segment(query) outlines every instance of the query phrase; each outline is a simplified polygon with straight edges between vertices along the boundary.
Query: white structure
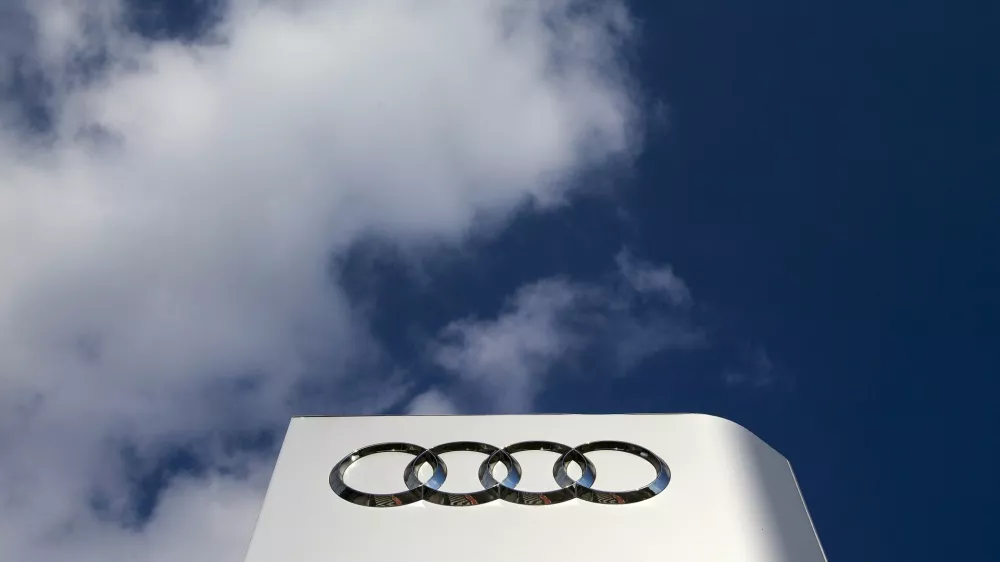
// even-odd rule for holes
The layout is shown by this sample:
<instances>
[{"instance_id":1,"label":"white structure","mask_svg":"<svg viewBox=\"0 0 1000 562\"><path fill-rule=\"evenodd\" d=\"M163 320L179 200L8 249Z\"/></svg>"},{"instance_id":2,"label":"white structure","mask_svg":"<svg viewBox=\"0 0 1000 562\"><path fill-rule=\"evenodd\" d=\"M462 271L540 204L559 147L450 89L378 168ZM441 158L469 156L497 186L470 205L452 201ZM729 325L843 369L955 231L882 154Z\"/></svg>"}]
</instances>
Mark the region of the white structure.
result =
<instances>
[{"instance_id":1,"label":"white structure","mask_svg":"<svg viewBox=\"0 0 1000 562\"><path fill-rule=\"evenodd\" d=\"M739 562L821 562L826 561L791 469L783 457L743 427L723 419L705 415L561 415L381 417L302 417L291 420L246 557L246 562L308 562L392 560L506 562L513 560ZM378 443L405 442L428 448L455 441L476 441L501 448L519 442L544 440L575 446L608 439L640 445L669 465L670 483L654 497L625 505L604 505L578 499L547 505L519 505L503 499L462 507L439 505L422 500L386 508L358 505L339 496L331 487L331 470L354 451ZM393 493L407 501L403 472L412 455L389 452L366 456L347 468L343 480L349 486L366 492ZM651 463L618 450L587 453L598 473L593 488L620 490L642 488L657 475ZM443 453L448 473L442 491L458 493L484 490L476 470L487 456L476 452ZM552 473L557 453L533 451L514 454L523 471L517 490L559 490ZM431 466L424 464L421 479L426 481ZM572 478L579 478L580 470L573 466Z\"/></svg>"}]
</instances>

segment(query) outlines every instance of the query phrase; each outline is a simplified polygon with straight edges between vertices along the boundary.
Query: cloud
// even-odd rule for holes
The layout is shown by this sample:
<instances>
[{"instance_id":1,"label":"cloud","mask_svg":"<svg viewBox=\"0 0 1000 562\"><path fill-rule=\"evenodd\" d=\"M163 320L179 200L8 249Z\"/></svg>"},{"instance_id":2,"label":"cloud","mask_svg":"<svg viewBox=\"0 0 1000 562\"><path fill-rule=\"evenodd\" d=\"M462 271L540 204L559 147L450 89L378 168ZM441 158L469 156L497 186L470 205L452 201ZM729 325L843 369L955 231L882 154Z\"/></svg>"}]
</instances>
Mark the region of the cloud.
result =
<instances>
[{"instance_id":1,"label":"cloud","mask_svg":"<svg viewBox=\"0 0 1000 562\"><path fill-rule=\"evenodd\" d=\"M451 323L441 333L442 342L435 354L437 364L455 374L461 382L487 393L496 409L505 412L530 411L534 397L541 389L541 378L557 360L586 342L580 335L571 329L569 316L584 306L579 302L586 297L586 288L575 286L561 279L546 279L523 287L513 296L504 311L492 319L465 319Z\"/></svg>"},{"instance_id":2,"label":"cloud","mask_svg":"<svg viewBox=\"0 0 1000 562\"><path fill-rule=\"evenodd\" d=\"M407 415L452 415L460 413L456 404L445 394L437 389L432 389L417 396L412 399L407 408Z\"/></svg>"},{"instance_id":3,"label":"cloud","mask_svg":"<svg viewBox=\"0 0 1000 562\"><path fill-rule=\"evenodd\" d=\"M38 543L27 550L15 551L10 560L71 560L85 562L100 562L110 560L142 560L148 562L174 562L179 560L205 562L216 560L241 560L246 549L259 512L262 498L272 466L269 462L250 467L248 479L217 474L196 478L185 477L173 480L153 515L140 532L89 519L81 519L59 530L42 534ZM12 543L4 541L3 545L9 549Z\"/></svg>"},{"instance_id":4,"label":"cloud","mask_svg":"<svg viewBox=\"0 0 1000 562\"><path fill-rule=\"evenodd\" d=\"M331 273L333 258L372 233L403 244L455 243L482 225L501 225L515 208L558 206L572 191L576 177L596 166L629 161L639 148L638 111L621 57L631 34L630 20L621 3L315 0L228 1L216 26L196 40L152 40L132 33L120 2L0 1L20 18L0 21L0 140L0 521L0 560L239 560L269 466L249 457L231 461L238 470L189 480L169 477L148 520L135 520L136 467L159 466L203 439L273 430L317 395L325 408L379 411L402 401L412 380L390 362ZM207 468L229 463L225 447L198 447L193 454ZM25 17L31 33L14 40L8 28Z\"/></svg>"},{"instance_id":5,"label":"cloud","mask_svg":"<svg viewBox=\"0 0 1000 562\"><path fill-rule=\"evenodd\" d=\"M592 376L596 370L621 374L633 368L646 357L667 349L689 349L701 347L705 339L701 331L690 322L681 305L691 305L691 298L682 281L668 267L622 258L619 254L617 278L631 282L629 291L615 290L614 283L600 284L575 282L564 278L543 279L521 287L510 297L502 310L493 318L468 318L450 323L442 330L433 355L435 363L452 374L456 384L455 393L477 396L481 405L491 411L514 412L531 411L554 371L568 363L579 362L582 376ZM642 298L659 300L664 306L636 306L636 301ZM679 288L683 288L684 300L677 299Z\"/></svg>"},{"instance_id":6,"label":"cloud","mask_svg":"<svg viewBox=\"0 0 1000 562\"><path fill-rule=\"evenodd\" d=\"M690 303L692 299L691 294L685 282L674 274L672 268L668 266L657 267L645 262L637 261L627 249L623 249L616 257L616 261L622 274L629 284L638 292L645 293L657 294L667 298L675 305L684 305Z\"/></svg>"}]
</instances>

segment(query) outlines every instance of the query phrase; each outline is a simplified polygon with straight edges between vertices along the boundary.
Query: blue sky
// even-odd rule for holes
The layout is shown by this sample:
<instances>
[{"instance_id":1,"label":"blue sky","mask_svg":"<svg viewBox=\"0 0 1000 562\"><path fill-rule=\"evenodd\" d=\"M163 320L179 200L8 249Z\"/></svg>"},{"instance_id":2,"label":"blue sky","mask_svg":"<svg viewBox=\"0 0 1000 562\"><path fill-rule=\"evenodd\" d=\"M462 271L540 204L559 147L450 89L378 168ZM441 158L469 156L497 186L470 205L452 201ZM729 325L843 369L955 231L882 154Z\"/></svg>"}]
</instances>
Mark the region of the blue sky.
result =
<instances>
[{"instance_id":1,"label":"blue sky","mask_svg":"<svg viewBox=\"0 0 1000 562\"><path fill-rule=\"evenodd\" d=\"M662 2L603 3L553 2L538 10L491 11L476 3L277 2L264 10L252 2L92 2L82 11L51 2L0 1L0 122L0 410L0 519L0 558L42 560L239 560L288 416L301 413L510 412L706 412L737 420L791 460L830 560L988 560L993 553L978 546L986 518L989 427L995 427L997 239L997 77L986 44L988 18L924 3Z\"/></svg>"}]
</instances>

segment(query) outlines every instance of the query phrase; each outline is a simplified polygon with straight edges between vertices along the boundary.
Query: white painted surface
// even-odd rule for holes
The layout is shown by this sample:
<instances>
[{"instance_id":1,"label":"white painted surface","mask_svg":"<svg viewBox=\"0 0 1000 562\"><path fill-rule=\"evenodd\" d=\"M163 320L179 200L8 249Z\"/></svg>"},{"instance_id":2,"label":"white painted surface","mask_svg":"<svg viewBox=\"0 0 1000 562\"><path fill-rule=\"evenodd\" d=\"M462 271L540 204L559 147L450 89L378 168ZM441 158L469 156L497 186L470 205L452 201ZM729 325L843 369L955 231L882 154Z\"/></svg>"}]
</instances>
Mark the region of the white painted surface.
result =
<instances>
[{"instance_id":1,"label":"white painted surface","mask_svg":"<svg viewBox=\"0 0 1000 562\"><path fill-rule=\"evenodd\" d=\"M574 415L415 417L304 417L291 420L246 558L246 562L306 562L400 560L503 562L522 559L717 562L824 562L824 557L787 460L751 433L728 420L704 415ZM596 440L623 440L646 447L668 462L673 476L665 491L651 499L631 505L598 505L578 500L542 507L517 505L499 501L464 509L419 503L382 510L354 505L335 495L328 486L329 472L339 460L357 448L381 442L404 441L427 447L459 440L480 441L500 447L524 440L552 440L572 446ZM346 481L352 486L372 492L402 491L402 469L409 457L390 454L365 458L349 470ZM617 484L632 487L653 474L651 468L622 453L595 453L590 455L597 468L596 488L613 489ZM450 474L444 490L459 491L477 482L473 471L483 457L468 452L445 455ZM551 476L552 458L543 453L517 457L526 472L519 489L556 488Z\"/></svg>"}]
</instances>

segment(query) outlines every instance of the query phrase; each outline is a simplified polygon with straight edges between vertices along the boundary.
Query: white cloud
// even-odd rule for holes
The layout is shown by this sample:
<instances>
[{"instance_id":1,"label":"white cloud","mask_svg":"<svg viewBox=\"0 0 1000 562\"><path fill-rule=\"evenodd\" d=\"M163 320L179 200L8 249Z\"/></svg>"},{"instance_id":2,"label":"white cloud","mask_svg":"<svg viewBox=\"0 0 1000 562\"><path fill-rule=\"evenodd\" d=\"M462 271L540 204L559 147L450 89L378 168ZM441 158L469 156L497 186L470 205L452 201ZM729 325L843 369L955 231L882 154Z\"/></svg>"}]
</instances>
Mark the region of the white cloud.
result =
<instances>
[{"instance_id":1,"label":"white cloud","mask_svg":"<svg viewBox=\"0 0 1000 562\"><path fill-rule=\"evenodd\" d=\"M684 281L675 275L670 266L655 266L647 262L635 259L628 250L624 249L616 256L616 261L623 275L635 290L641 293L653 293L661 295L669 299L674 305L684 305L690 303L692 299L690 291Z\"/></svg>"},{"instance_id":2,"label":"white cloud","mask_svg":"<svg viewBox=\"0 0 1000 562\"><path fill-rule=\"evenodd\" d=\"M242 560L255 524L272 465L268 464L251 467L252 478L247 479L216 475L200 478L180 478L174 481L163 497L154 514L141 532L99 523L91 520L80 520L74 527L45 536L27 551L21 551L9 560L72 560L82 562L102 562L110 560L141 560L145 562L174 562L180 560L195 562L214 562L222 560Z\"/></svg>"},{"instance_id":3,"label":"white cloud","mask_svg":"<svg viewBox=\"0 0 1000 562\"><path fill-rule=\"evenodd\" d=\"M425 392L413 398L407 408L407 415L452 415L460 413L456 404L445 394L436 388Z\"/></svg>"},{"instance_id":4,"label":"white cloud","mask_svg":"<svg viewBox=\"0 0 1000 562\"><path fill-rule=\"evenodd\" d=\"M595 376L600 372L622 374L650 355L668 349L690 349L703 345L703 334L688 322L680 305L691 304L690 296L678 301L676 288L685 286L667 267L618 259L619 277L630 281L635 278L652 280L644 283L633 283L634 291L616 291L607 286L574 282L561 278L545 279L520 287L495 318L469 318L451 323L442 332L434 354L434 362L455 376L458 392L476 394L487 409L506 412L531 411L554 370L563 362L581 362L574 369L582 376ZM640 315L633 302L637 296L666 301L666 308ZM594 360L606 360L605 356L611 357L611 365L599 364ZM669 279L669 292L662 284Z\"/></svg>"},{"instance_id":5,"label":"white cloud","mask_svg":"<svg viewBox=\"0 0 1000 562\"><path fill-rule=\"evenodd\" d=\"M475 387L488 395L492 407L503 412L530 411L534 398L541 389L542 377L554 363L572 349L584 344L585 340L569 328L567 314L576 311L586 290L559 279L547 279L522 287L510 300L506 309L494 319L466 319L449 324L442 332L442 343L435 353L435 362L457 375L462 383Z\"/></svg>"},{"instance_id":6,"label":"white cloud","mask_svg":"<svg viewBox=\"0 0 1000 562\"><path fill-rule=\"evenodd\" d=\"M637 148L636 111L617 57L630 24L620 3L599 3L578 11L579 2L306 0L232 1L214 35L197 44L145 40L125 31L115 0L2 2L35 19L35 36L0 44L0 73L9 73L15 56L28 55L30 70L46 77L52 128L44 135L27 133L18 103L0 98L0 521L0 560L238 560L260 498L261 484L224 478L173 484L141 533L97 517L90 503L96 489L127 509L128 476L118 457L122 443L153 459L164 449L209 435L280 426L299 402L302 386L323 387L328 407L385 408L380 391L406 387L395 375L353 380L356 366L380 360L363 321L330 277L331 258L371 232L405 243L461 240L475 225L496 223L521 204L557 205L586 167L630 157Z\"/></svg>"}]
</instances>

